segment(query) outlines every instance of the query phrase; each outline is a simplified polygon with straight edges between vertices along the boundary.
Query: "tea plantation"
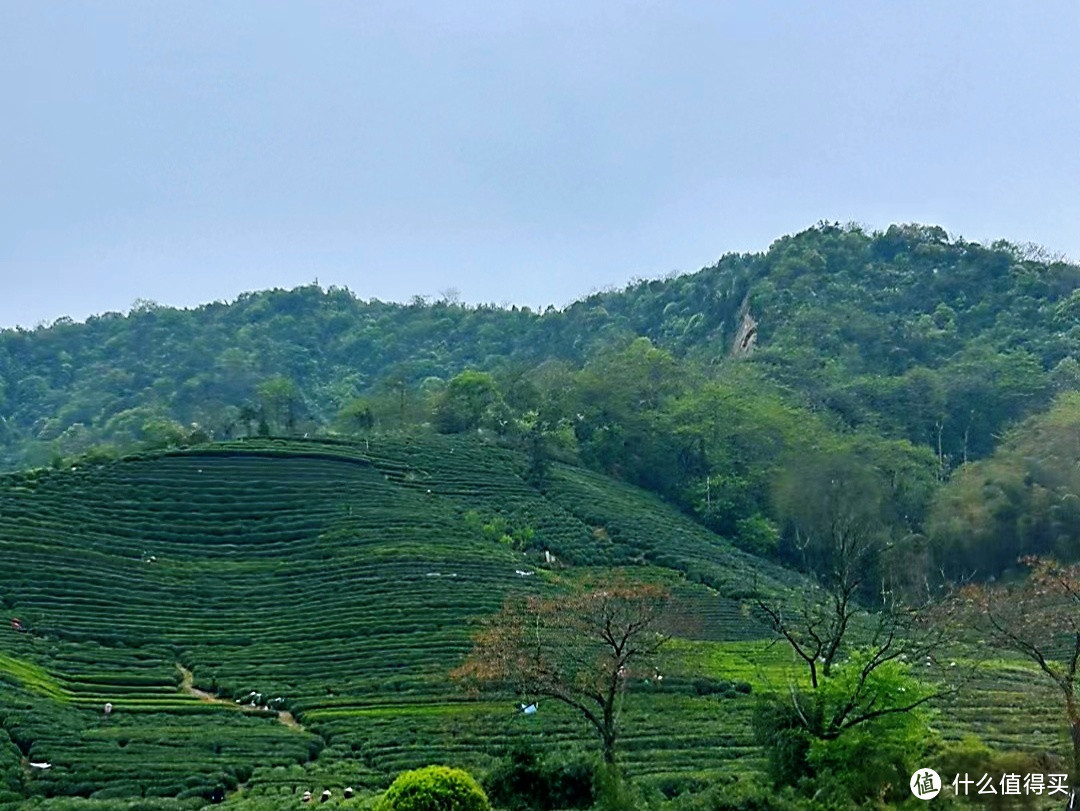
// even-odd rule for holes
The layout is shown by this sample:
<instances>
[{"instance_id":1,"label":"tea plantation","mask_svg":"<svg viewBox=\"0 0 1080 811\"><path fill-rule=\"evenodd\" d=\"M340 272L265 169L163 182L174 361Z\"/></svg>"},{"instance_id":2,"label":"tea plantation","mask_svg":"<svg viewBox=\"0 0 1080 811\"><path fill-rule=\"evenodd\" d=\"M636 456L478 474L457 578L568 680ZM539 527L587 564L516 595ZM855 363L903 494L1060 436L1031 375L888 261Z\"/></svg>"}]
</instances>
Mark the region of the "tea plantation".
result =
<instances>
[{"instance_id":1,"label":"tea plantation","mask_svg":"<svg viewBox=\"0 0 1080 811\"><path fill-rule=\"evenodd\" d=\"M194 809L219 801L245 808L297 808L305 791L332 790L332 805L356 804L406 769L439 762L483 772L514 741L527 739L552 752L593 746L589 731L574 714L546 701L532 717L516 712L518 696L476 701L446 676L466 655L473 618L496 610L508 593L551 589L600 567L633 567L635 575L669 583L688 622L669 649L665 683L635 684L626 697L621 757L628 774L657 781L755 772L763 761L749 733L753 697L716 681L782 682L792 667L790 653L744 615L740 600L757 590L776 591L799 584L792 574L734 548L645 492L577 468L556 465L542 491L525 482L523 457L466 438L376 438L366 445L326 440L253 440L138 456L104 464L12 474L0 479L0 596L4 612L24 627L0 632L0 807ZM988 740L1013 743L1030 730L1031 713L1010 709L1026 689L1027 673L1004 666L988 689L997 713L977 702L942 721L950 738L974 726ZM1052 746L1060 735L1051 715L1041 726L1039 743ZM354 801L341 799L346 785L357 789Z\"/></svg>"},{"instance_id":2,"label":"tea plantation","mask_svg":"<svg viewBox=\"0 0 1080 811\"><path fill-rule=\"evenodd\" d=\"M261 440L139 456L108 464L11 474L0 480L0 596L5 614L19 618L25 630L0 633L0 798L30 807L110 807L140 797L144 807L200 807L216 797L280 799L291 807L307 789L383 788L399 771L437 761L483 770L511 740L526 736L545 745L591 745L588 730L570 713L549 705L532 718L515 713L514 702L475 701L446 677L468 650L471 619L495 610L509 592L551 588L600 566L633 566L637 575L671 582L700 639L743 641L762 635L740 612L739 599L754 588L779 589L791 576L736 549L647 494L577 468L557 467L543 493L523 481L521 457L471 440L429 437L373 440L368 447L325 440ZM674 658L669 688L641 687L626 700L625 764L632 774L714 771L725 761L752 770L759 759L748 737L746 696L700 698L680 683Z\"/></svg>"}]
</instances>

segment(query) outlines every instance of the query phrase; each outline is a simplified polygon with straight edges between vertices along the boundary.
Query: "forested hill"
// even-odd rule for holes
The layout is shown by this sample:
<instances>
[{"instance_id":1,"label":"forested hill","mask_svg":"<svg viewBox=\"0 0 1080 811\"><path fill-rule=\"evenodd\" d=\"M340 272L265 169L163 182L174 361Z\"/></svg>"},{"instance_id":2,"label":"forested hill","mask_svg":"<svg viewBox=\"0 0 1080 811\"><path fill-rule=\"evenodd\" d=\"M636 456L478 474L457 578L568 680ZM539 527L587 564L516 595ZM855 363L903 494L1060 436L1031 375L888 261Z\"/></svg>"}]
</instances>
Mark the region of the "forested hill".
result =
<instances>
[{"instance_id":1,"label":"forested hill","mask_svg":"<svg viewBox=\"0 0 1080 811\"><path fill-rule=\"evenodd\" d=\"M362 394L410 406L465 368L517 373L556 358L578 367L606 348L624 346L637 336L715 372L746 345L750 364L813 409L828 409L847 423L929 445L954 460L986 455L1002 425L1046 404L1054 391L1080 384L1080 268L1004 242L988 246L949 238L939 227L895 226L880 234L825 224L775 242L765 254L729 255L698 273L630 284L625 290L599 293L558 312L415 299L406 305L363 300L342 289L303 288L243 294L238 300L184 311L145 302L126 315L111 312L76 324L62 317L48 327L0 332L0 463L10 468L78 453L100 443L125 444L142 439L165 419L187 426L194 422L214 436L234 434L267 399L266 383L290 384L297 400L290 417L293 429L317 430L330 424L341 408ZM385 405L387 425L402 412Z\"/></svg>"}]
</instances>

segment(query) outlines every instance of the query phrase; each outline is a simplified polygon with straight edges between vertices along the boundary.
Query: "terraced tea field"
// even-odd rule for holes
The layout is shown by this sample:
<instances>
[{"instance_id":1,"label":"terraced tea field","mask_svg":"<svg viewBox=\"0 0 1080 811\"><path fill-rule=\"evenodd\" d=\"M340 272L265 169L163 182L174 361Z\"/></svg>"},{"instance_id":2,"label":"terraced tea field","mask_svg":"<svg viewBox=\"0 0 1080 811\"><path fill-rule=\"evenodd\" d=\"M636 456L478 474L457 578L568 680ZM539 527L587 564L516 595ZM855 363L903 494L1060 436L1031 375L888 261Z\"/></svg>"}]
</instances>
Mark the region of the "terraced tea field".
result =
<instances>
[{"instance_id":1,"label":"terraced tea field","mask_svg":"<svg viewBox=\"0 0 1080 811\"><path fill-rule=\"evenodd\" d=\"M482 771L513 741L525 738L560 751L593 745L589 732L572 713L546 702L534 717L515 712L516 696L477 702L446 678L467 652L472 620L497 608L508 593L550 589L595 567L623 566L672 584L684 612L698 619L668 651L665 684L636 684L625 700L622 760L629 773L650 779L758 771L762 760L749 735L753 698L740 690L700 696L693 679L727 677L760 685L787 679L793 664L784 646L771 646L739 606L752 589L776 590L798 584L792 574L738 551L648 494L577 468L557 466L542 493L522 480L523 459L473 440L427 437L372 440L369 447L328 440L252 441L150 455L83 469L33 471L0 478L0 602L28 630L0 632L0 802L27 808L199 808L223 796L230 805L254 808L295 808L303 791L345 788L378 790L401 770L439 761ZM1029 674L1003 664L976 697L942 721L949 738L975 726L990 740L1021 746L1031 719L1012 710ZM1061 736L1052 716L1041 720L1037 745L1054 746Z\"/></svg>"},{"instance_id":2,"label":"terraced tea field","mask_svg":"<svg viewBox=\"0 0 1080 811\"><path fill-rule=\"evenodd\" d=\"M509 592L547 588L592 566L626 565L671 582L711 639L745 639L761 633L739 613L738 602L754 581L773 589L788 575L734 549L648 495L575 468L558 468L545 495L523 482L515 455L470 441L426 437L372 442L370 449L329 441L247 442L141 457L84 469L35 471L7 476L0 483L0 595L4 610L30 630L0 634L0 722L12 745L0 744L7 796L166 797L195 808L218 792L295 799L316 785L383 786L398 770L437 761L484 768L506 743L524 734L551 744L592 744L577 719L553 706L528 719L513 713L513 702L474 702L445 676L467 652L471 618L495 610ZM626 763L634 773L717 769L722 761L757 762L745 726L746 697L704 700L673 690L628 698ZM528 541L524 552L492 535L491 526ZM670 716L682 718L688 734L672 737Z\"/></svg>"}]
</instances>

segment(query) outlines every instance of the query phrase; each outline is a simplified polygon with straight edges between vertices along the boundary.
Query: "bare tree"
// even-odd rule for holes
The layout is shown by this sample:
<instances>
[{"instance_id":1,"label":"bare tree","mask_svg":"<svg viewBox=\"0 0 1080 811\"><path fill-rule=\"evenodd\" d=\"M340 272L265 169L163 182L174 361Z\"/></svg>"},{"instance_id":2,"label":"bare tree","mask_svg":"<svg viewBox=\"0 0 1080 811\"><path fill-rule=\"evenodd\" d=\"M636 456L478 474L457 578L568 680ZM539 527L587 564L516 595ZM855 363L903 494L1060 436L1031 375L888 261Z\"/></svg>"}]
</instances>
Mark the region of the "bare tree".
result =
<instances>
[{"instance_id":1,"label":"bare tree","mask_svg":"<svg viewBox=\"0 0 1080 811\"><path fill-rule=\"evenodd\" d=\"M1080 696L1077 691L1080 672L1080 565L1063 565L1049 559L1026 557L1019 561L1031 569L1023 581L1008 585L992 583L970 584L959 590L950 603L951 618L980 633L987 642L996 648L1014 652L1032 661L1061 695L1064 719L1068 726L1072 744L1072 790L1080 789Z\"/></svg>"},{"instance_id":2,"label":"bare tree","mask_svg":"<svg viewBox=\"0 0 1080 811\"><path fill-rule=\"evenodd\" d=\"M467 661L453 673L454 677L487 688L512 689L535 700L538 696L553 698L579 711L600 737L604 762L614 764L620 702L633 676L653 675L658 652L668 637L660 628L669 596L667 590L657 585L618 580L551 597L509 598L499 612L484 621Z\"/></svg>"},{"instance_id":3,"label":"bare tree","mask_svg":"<svg viewBox=\"0 0 1080 811\"><path fill-rule=\"evenodd\" d=\"M845 590L813 587L800 601L791 601L786 607L781 601L756 600L757 615L789 645L796 655L806 666L811 688L809 692L791 691L793 702L809 734L823 740L835 739L849 728L888 715L909 712L933 700L956 692L956 681L938 682L932 689L912 694L905 700L882 702L872 689L878 671L891 663L937 663L936 656L946 642L946 630L918 612L891 601L874 611L860 607ZM814 694L830 676L841 655L847 655L859 651L859 668L856 676L848 681L848 698L826 714Z\"/></svg>"},{"instance_id":4,"label":"bare tree","mask_svg":"<svg viewBox=\"0 0 1080 811\"><path fill-rule=\"evenodd\" d=\"M918 710L938 698L955 693L956 681L915 679L911 664L936 663L936 654L947 640L944 626L929 622L920 611L904 605L891 587L882 562L891 542L884 506L884 488L876 471L847 454L816 458L788 471L777 485L776 504L796 551L800 553L809 579L800 590L754 599L753 612L804 665L809 684L797 680L772 697L772 712L761 716L754 729L767 749L785 747L792 739L804 742L786 753L790 768L776 778L787 781L812 773L808 758L810 740L833 741L858 728L897 735L917 722ZM793 730L794 737L786 737L781 728Z\"/></svg>"},{"instance_id":5,"label":"bare tree","mask_svg":"<svg viewBox=\"0 0 1080 811\"><path fill-rule=\"evenodd\" d=\"M765 623L790 644L796 655L806 663L813 689L818 689L820 677L828 677L860 609L858 595L867 591L868 581L875 576L886 535L881 515L882 487L874 473L847 455L821 455L789 469L777 484L773 499L813 584L796 603L757 599L756 608Z\"/></svg>"}]
</instances>

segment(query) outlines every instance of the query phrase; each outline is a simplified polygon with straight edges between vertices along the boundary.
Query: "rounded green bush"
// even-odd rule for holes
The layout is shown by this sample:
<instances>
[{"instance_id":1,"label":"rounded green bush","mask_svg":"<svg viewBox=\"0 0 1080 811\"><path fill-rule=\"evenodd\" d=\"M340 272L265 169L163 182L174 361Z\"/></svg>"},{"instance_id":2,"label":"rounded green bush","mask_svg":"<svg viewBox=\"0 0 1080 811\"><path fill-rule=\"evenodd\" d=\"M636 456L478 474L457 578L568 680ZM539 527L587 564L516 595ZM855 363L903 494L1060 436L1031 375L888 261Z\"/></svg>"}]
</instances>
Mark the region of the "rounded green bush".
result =
<instances>
[{"instance_id":1,"label":"rounded green bush","mask_svg":"<svg viewBox=\"0 0 1080 811\"><path fill-rule=\"evenodd\" d=\"M465 771L444 766L429 766L424 768L403 773L397 777L376 805L377 811L490 811L490 805L484 792L474 778Z\"/></svg>"}]
</instances>

